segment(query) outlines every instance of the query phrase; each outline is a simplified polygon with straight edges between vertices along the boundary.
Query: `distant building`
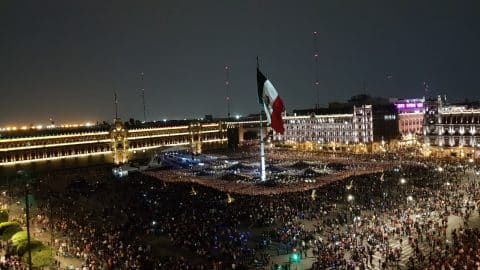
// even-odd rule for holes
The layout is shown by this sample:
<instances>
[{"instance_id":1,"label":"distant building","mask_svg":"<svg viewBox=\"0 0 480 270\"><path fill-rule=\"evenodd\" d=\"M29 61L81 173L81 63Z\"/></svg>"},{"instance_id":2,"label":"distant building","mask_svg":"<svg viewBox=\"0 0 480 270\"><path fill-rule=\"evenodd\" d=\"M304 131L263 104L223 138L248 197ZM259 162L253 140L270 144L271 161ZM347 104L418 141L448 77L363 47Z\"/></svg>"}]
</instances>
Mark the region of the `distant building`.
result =
<instances>
[{"instance_id":1,"label":"distant building","mask_svg":"<svg viewBox=\"0 0 480 270\"><path fill-rule=\"evenodd\" d=\"M35 163L59 161L61 166L68 160L73 161L73 166L107 163L124 164L130 160L143 157L148 158L152 152L164 147L177 146L185 146L190 147L193 153L201 153L202 149L221 148L225 147L227 143L227 132L225 124L221 122L206 123L198 121L167 126L148 126L144 125L127 127L118 117L111 126L67 128L58 128L45 130L19 131L8 131L0 134L0 174L6 168L16 169L21 165L27 166ZM93 160L94 156L98 158Z\"/></svg>"},{"instance_id":2,"label":"distant building","mask_svg":"<svg viewBox=\"0 0 480 270\"><path fill-rule=\"evenodd\" d=\"M294 115L286 116L283 118L285 129L284 134L274 134L273 139L277 141L292 142L312 142L320 144L327 144L331 143L340 144L363 143L369 143L373 141L372 105L364 105L358 107L354 106L350 108L350 112L344 108L334 109L325 109L303 110L295 111ZM323 114L315 114L321 112Z\"/></svg>"},{"instance_id":3,"label":"distant building","mask_svg":"<svg viewBox=\"0 0 480 270\"><path fill-rule=\"evenodd\" d=\"M398 99L393 102L396 108L398 117L398 129L400 133L404 139L417 135L421 135L423 131L424 116L425 110L425 99Z\"/></svg>"},{"instance_id":4,"label":"distant building","mask_svg":"<svg viewBox=\"0 0 480 270\"><path fill-rule=\"evenodd\" d=\"M204 121L209 122L213 122L214 120L213 116L211 115L205 115L204 117Z\"/></svg>"},{"instance_id":5,"label":"distant building","mask_svg":"<svg viewBox=\"0 0 480 270\"><path fill-rule=\"evenodd\" d=\"M359 106L363 104L371 104L372 106L373 137L373 142L380 142L384 141L387 142L394 139L399 139L401 136L399 130L398 124L399 122L398 113L394 105L390 101L389 99L381 97L372 97L368 95L364 94L360 94L352 97L349 99L347 104L355 106Z\"/></svg>"},{"instance_id":6,"label":"distant building","mask_svg":"<svg viewBox=\"0 0 480 270\"><path fill-rule=\"evenodd\" d=\"M476 151L475 157L478 157L478 149L480 146L480 108L470 108L458 105L452 106L445 105L445 100L439 97L436 102L430 101L426 109L423 134L425 144L431 147L432 154L446 156L469 157L473 157Z\"/></svg>"},{"instance_id":7,"label":"distant building","mask_svg":"<svg viewBox=\"0 0 480 270\"><path fill-rule=\"evenodd\" d=\"M449 106L440 108L431 114L425 128L426 142L432 145L445 146L474 146L480 143L480 137L478 132L480 131L480 109L468 109L464 106Z\"/></svg>"},{"instance_id":8,"label":"distant building","mask_svg":"<svg viewBox=\"0 0 480 270\"><path fill-rule=\"evenodd\" d=\"M371 97L368 95L362 94L351 97L346 103L337 102L333 102L328 105L328 108L321 108L301 110L294 110L293 113L298 116L305 117L305 115L312 115L326 117L337 115L339 115L334 117L339 117L342 115L347 118L353 118L353 114L358 114L353 110L363 108L365 107L370 117L368 121L369 127L368 135L366 141L371 142L376 142L389 141L393 139L399 139L401 136L399 130L399 122L398 113L394 104L393 104L387 99L379 97ZM345 141L354 142L349 134L344 137L326 137L326 140L335 140L345 142ZM290 139L283 135L282 139L288 140ZM356 138L360 142L365 141L361 138ZM291 134L291 136L299 138L299 136ZM309 124L315 124L315 121L309 121L312 123ZM353 120L346 120L346 122L350 122ZM304 123L309 123L306 119Z\"/></svg>"},{"instance_id":9,"label":"distant building","mask_svg":"<svg viewBox=\"0 0 480 270\"><path fill-rule=\"evenodd\" d=\"M399 119L397 110L393 104L378 104L372 105L373 125L373 139L375 142L388 141L400 138L399 125Z\"/></svg>"}]
</instances>

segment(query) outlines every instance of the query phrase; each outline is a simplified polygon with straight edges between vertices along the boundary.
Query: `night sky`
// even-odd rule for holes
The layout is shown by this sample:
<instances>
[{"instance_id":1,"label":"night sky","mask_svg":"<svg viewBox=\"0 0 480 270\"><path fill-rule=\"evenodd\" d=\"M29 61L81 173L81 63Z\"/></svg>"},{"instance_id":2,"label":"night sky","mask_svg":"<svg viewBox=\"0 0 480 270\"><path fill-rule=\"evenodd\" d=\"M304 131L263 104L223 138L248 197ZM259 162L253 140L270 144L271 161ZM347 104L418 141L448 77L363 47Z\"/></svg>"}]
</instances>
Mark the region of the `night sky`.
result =
<instances>
[{"instance_id":1,"label":"night sky","mask_svg":"<svg viewBox=\"0 0 480 270\"><path fill-rule=\"evenodd\" d=\"M318 31L319 70L321 106L335 100L345 100L354 94L363 93L363 81L367 86L366 93L376 96L412 98L424 96L423 81L428 82L430 95L446 94L449 100L479 99L480 57L480 1L403 0L391 1L338 0L324 1L245 0L241 1L178 0L166 1L35 1L1 0L0 8L0 125L14 124L47 123L50 116L58 123L72 121L110 121L113 117L113 92L118 93L121 118L143 118L140 90L142 83L139 73L144 72L148 119L204 117L207 113L219 118L226 115L224 65L231 65L231 113L243 115L260 111L256 95L255 56L261 57L261 68L277 88L288 110L312 107L316 101L312 31Z\"/></svg>"}]
</instances>

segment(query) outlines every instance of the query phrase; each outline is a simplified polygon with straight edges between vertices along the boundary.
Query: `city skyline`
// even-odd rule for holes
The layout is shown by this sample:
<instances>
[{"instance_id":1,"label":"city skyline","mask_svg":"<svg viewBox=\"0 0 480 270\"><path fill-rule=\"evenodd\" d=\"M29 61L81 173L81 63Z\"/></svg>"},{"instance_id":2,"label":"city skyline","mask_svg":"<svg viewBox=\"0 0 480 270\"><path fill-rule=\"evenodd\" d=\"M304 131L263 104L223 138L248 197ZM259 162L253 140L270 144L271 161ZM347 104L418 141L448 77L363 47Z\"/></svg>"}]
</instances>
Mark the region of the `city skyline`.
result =
<instances>
[{"instance_id":1,"label":"city skyline","mask_svg":"<svg viewBox=\"0 0 480 270\"><path fill-rule=\"evenodd\" d=\"M445 94L452 100L478 100L477 81L480 39L478 33L480 3L473 1L452 2L440 1L386 3L382 1L365 1L325 2L307 1L294 5L286 1L245 1L241 3L193 2L157 3L143 2L132 5L127 2L101 3L91 2L67 3L56 1L47 3L6 1L0 5L0 22L7 27L0 29L0 93L0 126L11 124L47 123L51 116L55 122L104 121L113 118L114 92L118 93L121 118L143 119L141 89L145 88L148 120L195 118L210 114L220 118L227 115L224 66L229 65L230 113L243 115L260 111L256 98L255 57L260 56L261 69L272 81L282 96L287 110L312 107L316 104L313 32L317 30L318 68L320 106L329 102L347 100L350 96L365 92L373 96L412 98L424 96L425 84L429 85L427 95Z\"/></svg>"}]
</instances>

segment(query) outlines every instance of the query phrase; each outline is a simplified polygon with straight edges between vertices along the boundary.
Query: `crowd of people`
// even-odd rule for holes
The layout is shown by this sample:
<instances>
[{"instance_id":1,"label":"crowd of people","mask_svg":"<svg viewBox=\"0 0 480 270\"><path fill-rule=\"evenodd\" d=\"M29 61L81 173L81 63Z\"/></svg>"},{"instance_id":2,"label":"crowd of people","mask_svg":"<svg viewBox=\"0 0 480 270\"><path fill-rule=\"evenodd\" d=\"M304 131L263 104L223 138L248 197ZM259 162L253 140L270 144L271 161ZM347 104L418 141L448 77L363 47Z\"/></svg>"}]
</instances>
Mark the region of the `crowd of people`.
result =
<instances>
[{"instance_id":1,"label":"crowd of people","mask_svg":"<svg viewBox=\"0 0 480 270\"><path fill-rule=\"evenodd\" d=\"M479 258L468 256L460 259L453 256L452 248L465 245L464 241L457 239L450 244L447 235L449 218L458 217L462 219L459 225L466 226L479 198L476 190L477 184L472 174L468 180L455 179L453 175L440 173L433 167L419 168L402 168L400 176L390 175L384 177L384 182L368 177L355 178L355 202L349 203L350 207L342 212L347 214L347 217L336 217L333 222L323 220L317 224L318 231L316 233L318 239L314 240L313 249L317 259L312 269L368 269L477 269L472 266L480 262ZM411 182L399 181L403 176Z\"/></svg>"},{"instance_id":2,"label":"crowd of people","mask_svg":"<svg viewBox=\"0 0 480 270\"><path fill-rule=\"evenodd\" d=\"M377 169L363 173L350 170L343 171L326 184L314 186L315 190L292 187L290 191L250 193L248 188L234 189L230 186L210 188L200 177L198 181L169 171L159 171L148 174L132 174L122 179L115 179L103 170L83 177L81 173L68 177L85 179L90 185L81 191L77 188L66 188L60 191L52 190L56 175L45 177L35 185L32 191L39 203L33 223L47 231L53 223L55 235L54 247L58 255L74 257L82 261L82 269L265 269L288 263L275 260L285 254L297 252L301 258L313 257L312 269L447 269L471 269L479 263L479 228L468 228L469 219L478 208L477 180L462 172L439 171L437 161L412 161L383 172ZM462 225L452 232L449 241L448 220L453 216L463 219ZM260 187L265 191L271 187Z\"/></svg>"},{"instance_id":3,"label":"crowd of people","mask_svg":"<svg viewBox=\"0 0 480 270\"><path fill-rule=\"evenodd\" d=\"M5 257L1 259L0 260L0 269L17 270L25 270L29 269L27 267L21 260L18 256L13 256L11 257Z\"/></svg>"}]
</instances>

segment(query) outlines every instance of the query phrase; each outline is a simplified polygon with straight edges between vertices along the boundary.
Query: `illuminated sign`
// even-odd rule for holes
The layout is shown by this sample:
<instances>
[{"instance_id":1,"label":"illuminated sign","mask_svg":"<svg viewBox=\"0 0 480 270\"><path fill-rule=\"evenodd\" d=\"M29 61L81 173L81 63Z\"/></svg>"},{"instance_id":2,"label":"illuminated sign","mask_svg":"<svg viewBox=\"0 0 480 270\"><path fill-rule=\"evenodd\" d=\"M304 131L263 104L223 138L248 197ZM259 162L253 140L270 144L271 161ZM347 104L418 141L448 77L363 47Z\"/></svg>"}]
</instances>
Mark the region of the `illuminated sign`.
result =
<instances>
[{"instance_id":1,"label":"illuminated sign","mask_svg":"<svg viewBox=\"0 0 480 270\"><path fill-rule=\"evenodd\" d=\"M402 103L396 103L395 105L397 109L397 110L401 111L419 109L423 109L424 107L424 106L423 102L404 102Z\"/></svg>"}]
</instances>

